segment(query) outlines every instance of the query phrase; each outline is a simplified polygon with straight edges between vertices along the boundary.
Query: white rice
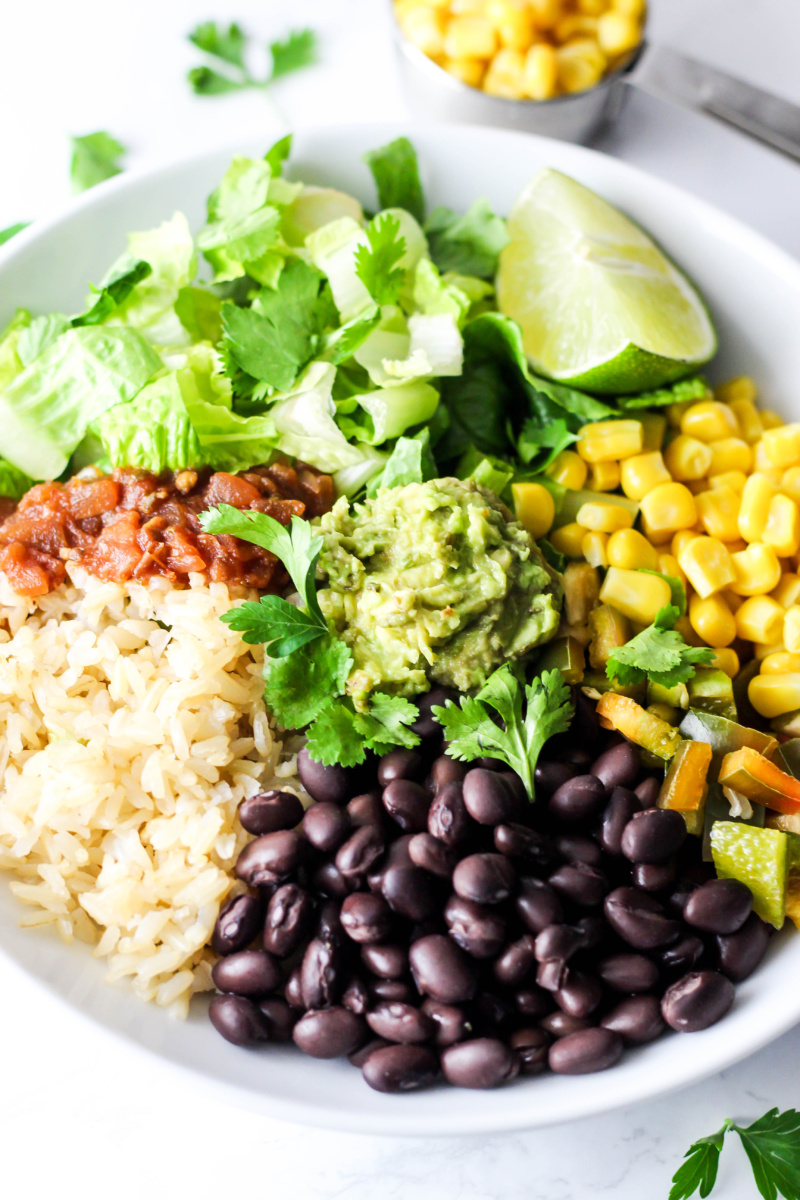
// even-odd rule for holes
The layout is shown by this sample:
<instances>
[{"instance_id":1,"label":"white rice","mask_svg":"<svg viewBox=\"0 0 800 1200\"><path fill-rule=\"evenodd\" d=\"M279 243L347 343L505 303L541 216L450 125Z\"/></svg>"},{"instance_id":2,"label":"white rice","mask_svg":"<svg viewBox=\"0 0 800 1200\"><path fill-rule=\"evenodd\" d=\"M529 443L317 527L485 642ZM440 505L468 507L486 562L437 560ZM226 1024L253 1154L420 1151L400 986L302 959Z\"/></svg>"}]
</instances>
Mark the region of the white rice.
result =
<instances>
[{"instance_id":1,"label":"white rice","mask_svg":"<svg viewBox=\"0 0 800 1200\"><path fill-rule=\"evenodd\" d=\"M68 567L70 582L34 602L16 597L0 574L0 867L14 873L11 890L30 907L21 924L55 926L62 938L95 944L94 954L108 959L110 982L129 976L137 995L186 1016L192 992L209 988L213 954L206 948L221 904L234 885L233 864L247 837L235 816L242 799L274 784L301 795L295 761L273 733L263 703L262 650L247 645L218 618L232 603L227 587L192 575L189 589L175 589L163 578L125 585L102 582L76 567Z\"/></svg>"}]
</instances>

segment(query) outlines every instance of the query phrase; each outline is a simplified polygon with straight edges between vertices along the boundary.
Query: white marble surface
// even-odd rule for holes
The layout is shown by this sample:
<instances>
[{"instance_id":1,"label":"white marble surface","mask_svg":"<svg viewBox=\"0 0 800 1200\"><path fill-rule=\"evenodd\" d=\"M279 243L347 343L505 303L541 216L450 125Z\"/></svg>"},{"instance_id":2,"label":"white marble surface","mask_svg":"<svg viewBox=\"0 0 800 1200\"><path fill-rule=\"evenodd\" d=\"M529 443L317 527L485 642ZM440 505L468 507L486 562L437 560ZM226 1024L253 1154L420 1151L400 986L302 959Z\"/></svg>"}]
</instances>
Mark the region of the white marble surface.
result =
<instances>
[{"instance_id":1,"label":"white marble surface","mask_svg":"<svg viewBox=\"0 0 800 1200\"><path fill-rule=\"evenodd\" d=\"M716 1129L727 1115L752 1119L770 1105L796 1106L800 1028L733 1070L659 1102L553 1130L485 1139L401 1140L317 1132L271 1123L228 1106L93 1030L37 990L15 970L0 962L0 1177L4 1194L42 1197L218 1197L227 1191L259 1200L584 1200L610 1194L621 1200L659 1200L691 1139ZM132 148L127 164L143 166L254 133L268 137L279 123L268 101L256 93L212 100L194 99L182 79L197 57L183 36L195 21L210 16L238 20L265 38L308 22L321 31L324 62L318 68L281 84L274 97L293 125L404 117L405 110L387 41L383 0L222 0L200 7L191 0L73 0L40 2L5 6L0 44L0 226L48 212L67 198L68 135L106 127ZM713 123L643 96L635 96L603 148L706 197L800 255L800 167ZM798 0L652 0L652 34L800 102L796 57L800 34ZM748 1200L757 1195L742 1153L732 1144L725 1154L715 1197Z\"/></svg>"}]
</instances>

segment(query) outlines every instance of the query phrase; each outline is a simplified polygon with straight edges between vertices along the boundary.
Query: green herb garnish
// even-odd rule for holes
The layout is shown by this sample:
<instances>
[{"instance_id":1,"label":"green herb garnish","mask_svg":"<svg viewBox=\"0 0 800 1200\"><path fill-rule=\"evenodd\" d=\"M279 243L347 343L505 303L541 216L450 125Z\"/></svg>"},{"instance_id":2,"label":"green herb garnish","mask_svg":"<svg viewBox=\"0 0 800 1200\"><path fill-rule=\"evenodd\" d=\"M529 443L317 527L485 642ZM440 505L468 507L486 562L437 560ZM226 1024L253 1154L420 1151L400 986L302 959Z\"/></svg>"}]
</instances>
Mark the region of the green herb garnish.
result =
<instances>
[{"instance_id":1,"label":"green herb garnish","mask_svg":"<svg viewBox=\"0 0 800 1200\"><path fill-rule=\"evenodd\" d=\"M98 131L71 139L73 153L71 161L70 174L73 192L82 192L122 172L121 159L127 149L116 139L106 131Z\"/></svg>"},{"instance_id":2,"label":"green herb garnish","mask_svg":"<svg viewBox=\"0 0 800 1200\"><path fill-rule=\"evenodd\" d=\"M250 39L237 23L232 23L226 27L220 23L209 21L200 23L188 36L189 40L205 54L216 61L214 66L198 66L188 72L188 80L196 94L206 96L219 95L251 88L264 89L276 80L315 63L317 59L317 38L313 30L307 29L290 32L286 38L271 42L268 47L271 60L271 69L265 78L257 78L250 71L246 62Z\"/></svg>"},{"instance_id":3,"label":"green herb garnish","mask_svg":"<svg viewBox=\"0 0 800 1200\"><path fill-rule=\"evenodd\" d=\"M781 1113L776 1107L748 1126L741 1126L728 1118L719 1131L692 1144L684 1157L684 1162L673 1177L669 1200L687 1200L698 1191L701 1198L709 1196L716 1182L720 1155L726 1134L731 1131L738 1134L751 1165L756 1186L764 1200L777 1200L778 1195L787 1200L800 1200L800 1115L794 1108Z\"/></svg>"},{"instance_id":4,"label":"green herb garnish","mask_svg":"<svg viewBox=\"0 0 800 1200\"><path fill-rule=\"evenodd\" d=\"M378 306L397 303L405 280L406 272L399 264L406 249L406 242L400 231L401 227L398 218L390 214L383 214L372 220L366 230L368 245L360 245L356 251L356 274Z\"/></svg>"},{"instance_id":5,"label":"green herb garnish","mask_svg":"<svg viewBox=\"0 0 800 1200\"><path fill-rule=\"evenodd\" d=\"M2 245L24 229L27 228L30 222L18 222L1 230L0 231L0 245Z\"/></svg>"},{"instance_id":6,"label":"green herb garnish","mask_svg":"<svg viewBox=\"0 0 800 1200\"><path fill-rule=\"evenodd\" d=\"M425 214L425 201L420 176L417 156L413 146L407 138L401 137L363 156L370 169L375 182L380 209L393 208L404 208L421 224Z\"/></svg>"},{"instance_id":7,"label":"green herb garnish","mask_svg":"<svg viewBox=\"0 0 800 1200\"><path fill-rule=\"evenodd\" d=\"M708 648L690 647L673 627L681 614L678 607L672 604L664 607L656 614L655 622L611 654L606 665L606 674L610 680L615 680L622 686L635 685L647 679L666 688L671 688L692 678L697 665L707 665L713 662L714 651Z\"/></svg>"}]
</instances>

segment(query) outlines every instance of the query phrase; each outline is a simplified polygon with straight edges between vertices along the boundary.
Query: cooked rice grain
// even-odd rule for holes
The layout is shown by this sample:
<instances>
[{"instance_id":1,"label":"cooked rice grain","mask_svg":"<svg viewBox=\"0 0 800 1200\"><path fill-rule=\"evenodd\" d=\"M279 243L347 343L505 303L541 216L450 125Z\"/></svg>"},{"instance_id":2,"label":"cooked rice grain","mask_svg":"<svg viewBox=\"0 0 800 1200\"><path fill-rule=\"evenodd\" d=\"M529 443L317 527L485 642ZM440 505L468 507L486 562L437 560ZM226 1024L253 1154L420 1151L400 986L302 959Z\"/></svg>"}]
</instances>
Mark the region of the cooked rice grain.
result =
<instances>
[{"instance_id":1,"label":"cooked rice grain","mask_svg":"<svg viewBox=\"0 0 800 1200\"><path fill-rule=\"evenodd\" d=\"M263 652L246 644L218 618L232 603L226 586L191 576L189 589L174 589L162 578L123 586L98 580L71 567L70 582L34 603L19 599L0 575L0 865L18 877L9 887L30 908L22 925L54 925L63 939L95 943L95 954L109 959L109 981L129 977L138 995L185 1016L192 992L210 987L211 952L206 949L220 905L233 886L233 863L247 837L235 817L240 801L275 782L300 794L295 761L271 730L262 697Z\"/></svg>"}]
</instances>

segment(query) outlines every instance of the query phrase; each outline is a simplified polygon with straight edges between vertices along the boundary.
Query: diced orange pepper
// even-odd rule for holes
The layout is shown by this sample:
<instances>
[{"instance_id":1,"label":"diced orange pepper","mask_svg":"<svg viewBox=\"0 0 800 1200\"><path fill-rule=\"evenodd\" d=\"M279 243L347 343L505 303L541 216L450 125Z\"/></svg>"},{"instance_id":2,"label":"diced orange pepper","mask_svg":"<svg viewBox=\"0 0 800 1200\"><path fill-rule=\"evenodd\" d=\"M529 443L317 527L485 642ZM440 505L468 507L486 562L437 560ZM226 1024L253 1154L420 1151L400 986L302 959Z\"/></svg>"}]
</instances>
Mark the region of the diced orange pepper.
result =
<instances>
[{"instance_id":1,"label":"diced orange pepper","mask_svg":"<svg viewBox=\"0 0 800 1200\"><path fill-rule=\"evenodd\" d=\"M719 783L741 793L750 801L788 815L800 813L800 781L789 775L752 749L746 747L728 754L722 760L719 776Z\"/></svg>"},{"instance_id":2,"label":"diced orange pepper","mask_svg":"<svg viewBox=\"0 0 800 1200\"><path fill-rule=\"evenodd\" d=\"M678 730L654 714L643 708L632 699L608 691L598 700L597 713L602 725L607 728L615 728L630 740L661 759L669 759L675 754L682 740Z\"/></svg>"},{"instance_id":3,"label":"diced orange pepper","mask_svg":"<svg viewBox=\"0 0 800 1200\"><path fill-rule=\"evenodd\" d=\"M711 745L702 742L685 740L680 745L671 762L658 798L658 807L684 812L692 812L700 810L703 806L706 792L706 780L712 757Z\"/></svg>"}]
</instances>

